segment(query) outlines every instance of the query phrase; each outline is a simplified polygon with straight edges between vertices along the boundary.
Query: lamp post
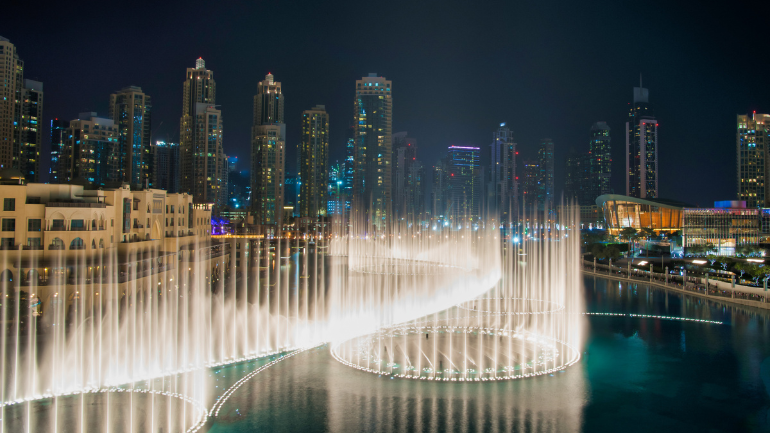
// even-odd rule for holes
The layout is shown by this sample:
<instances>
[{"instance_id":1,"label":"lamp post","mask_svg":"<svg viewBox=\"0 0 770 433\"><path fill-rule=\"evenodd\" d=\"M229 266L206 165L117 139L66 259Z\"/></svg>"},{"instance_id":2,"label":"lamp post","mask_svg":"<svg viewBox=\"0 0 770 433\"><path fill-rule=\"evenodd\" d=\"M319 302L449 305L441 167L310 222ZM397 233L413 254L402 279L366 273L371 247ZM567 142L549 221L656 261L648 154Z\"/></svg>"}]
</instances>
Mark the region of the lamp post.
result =
<instances>
[{"instance_id":1,"label":"lamp post","mask_svg":"<svg viewBox=\"0 0 770 433\"><path fill-rule=\"evenodd\" d=\"M668 267L665 267L665 275L664 279L665 281L665 285L669 284L668 283L668 278L669 272Z\"/></svg>"}]
</instances>

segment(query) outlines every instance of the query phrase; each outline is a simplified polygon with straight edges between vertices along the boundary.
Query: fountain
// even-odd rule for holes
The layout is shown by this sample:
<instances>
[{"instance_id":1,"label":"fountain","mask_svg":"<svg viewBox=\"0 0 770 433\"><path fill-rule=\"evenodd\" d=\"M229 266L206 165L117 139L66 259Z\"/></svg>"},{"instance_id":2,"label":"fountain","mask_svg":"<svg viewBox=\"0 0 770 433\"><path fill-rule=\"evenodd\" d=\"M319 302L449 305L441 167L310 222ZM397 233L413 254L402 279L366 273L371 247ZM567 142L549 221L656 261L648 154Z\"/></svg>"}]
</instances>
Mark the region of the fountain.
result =
<instances>
[{"instance_id":1,"label":"fountain","mask_svg":"<svg viewBox=\"0 0 770 433\"><path fill-rule=\"evenodd\" d=\"M0 432L75 431L198 431L212 417L216 417L225 401L253 376L301 351L329 342L333 357L346 365L370 372L417 380L481 382L529 377L563 369L579 360L582 314L579 292L578 237L571 230L574 214L558 222L532 219L507 238L495 225L394 224L381 233L354 222L348 232L339 221L303 239L269 239L259 236L218 236L219 244L199 237L177 239L173 247L135 249L127 254L118 250L62 250L44 271L52 274L44 285L3 278L2 383L0 387ZM215 384L217 367L253 361L267 357L271 360L224 389ZM19 251L5 251L2 260L22 267ZM35 262L22 266L36 269Z\"/></svg>"}]
</instances>

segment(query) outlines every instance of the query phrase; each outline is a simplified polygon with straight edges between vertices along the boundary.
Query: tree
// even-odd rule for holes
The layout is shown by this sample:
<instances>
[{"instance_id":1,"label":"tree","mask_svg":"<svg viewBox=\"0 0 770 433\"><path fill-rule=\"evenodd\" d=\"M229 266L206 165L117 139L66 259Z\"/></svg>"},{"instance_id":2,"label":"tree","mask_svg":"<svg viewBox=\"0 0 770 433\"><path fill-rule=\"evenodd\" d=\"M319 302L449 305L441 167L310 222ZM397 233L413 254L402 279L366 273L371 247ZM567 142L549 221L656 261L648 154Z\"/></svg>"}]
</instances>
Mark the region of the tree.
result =
<instances>
[{"instance_id":1,"label":"tree","mask_svg":"<svg viewBox=\"0 0 770 433\"><path fill-rule=\"evenodd\" d=\"M626 241L630 242L633 236L637 234L637 230L635 228L631 227L624 227L624 228L620 230L619 235L620 233L621 237L626 239Z\"/></svg>"},{"instance_id":2,"label":"tree","mask_svg":"<svg viewBox=\"0 0 770 433\"><path fill-rule=\"evenodd\" d=\"M707 260L711 262L711 266L714 266L714 264L718 258L718 257L712 254L708 254L706 257Z\"/></svg>"},{"instance_id":3,"label":"tree","mask_svg":"<svg viewBox=\"0 0 770 433\"><path fill-rule=\"evenodd\" d=\"M604 254L607 257L611 260L615 261L619 258L621 253L617 247L613 245L610 245L605 248Z\"/></svg>"},{"instance_id":4,"label":"tree","mask_svg":"<svg viewBox=\"0 0 770 433\"><path fill-rule=\"evenodd\" d=\"M639 234L643 237L647 238L648 240L651 238L656 237L656 234L653 228L645 227L639 231Z\"/></svg>"},{"instance_id":5,"label":"tree","mask_svg":"<svg viewBox=\"0 0 770 433\"><path fill-rule=\"evenodd\" d=\"M591 250L590 250L592 255L599 260L605 259L606 255L606 250L607 248L602 244L598 243L591 245Z\"/></svg>"},{"instance_id":6,"label":"tree","mask_svg":"<svg viewBox=\"0 0 770 433\"><path fill-rule=\"evenodd\" d=\"M742 262L738 262L733 265L733 270L739 272L740 274L740 278L743 278L743 276L746 272L746 264Z\"/></svg>"}]
</instances>

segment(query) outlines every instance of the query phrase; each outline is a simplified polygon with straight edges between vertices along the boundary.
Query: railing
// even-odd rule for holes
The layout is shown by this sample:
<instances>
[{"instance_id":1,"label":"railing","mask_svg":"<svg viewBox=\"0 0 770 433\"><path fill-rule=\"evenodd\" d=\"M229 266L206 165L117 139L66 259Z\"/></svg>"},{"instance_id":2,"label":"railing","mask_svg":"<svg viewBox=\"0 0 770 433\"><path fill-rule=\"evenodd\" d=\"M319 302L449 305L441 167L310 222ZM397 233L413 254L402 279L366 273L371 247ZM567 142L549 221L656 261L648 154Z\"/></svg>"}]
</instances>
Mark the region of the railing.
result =
<instances>
[{"instance_id":1,"label":"railing","mask_svg":"<svg viewBox=\"0 0 770 433\"><path fill-rule=\"evenodd\" d=\"M144 225L142 224L135 223L134 225L133 223L133 228L135 229L139 229L144 228Z\"/></svg>"},{"instance_id":2,"label":"railing","mask_svg":"<svg viewBox=\"0 0 770 433\"><path fill-rule=\"evenodd\" d=\"M756 293L749 292L747 287L741 287L737 285L729 289L721 288L712 283L704 284L703 278L692 276L651 272L647 270L633 269L629 271L627 267L611 266L583 260L582 270L589 274L655 285L683 292L696 294L701 296L721 298L731 301L737 301L749 301L753 305L763 308L770 308L770 292Z\"/></svg>"},{"instance_id":3,"label":"railing","mask_svg":"<svg viewBox=\"0 0 770 433\"><path fill-rule=\"evenodd\" d=\"M0 250L17 250L19 249L19 245L13 244L0 244Z\"/></svg>"},{"instance_id":4,"label":"railing","mask_svg":"<svg viewBox=\"0 0 770 433\"><path fill-rule=\"evenodd\" d=\"M43 250L43 246L41 245L25 245L21 248L24 250Z\"/></svg>"},{"instance_id":5,"label":"railing","mask_svg":"<svg viewBox=\"0 0 770 433\"><path fill-rule=\"evenodd\" d=\"M65 249L63 245L56 245L51 244L48 248L50 250L63 250Z\"/></svg>"},{"instance_id":6,"label":"railing","mask_svg":"<svg viewBox=\"0 0 770 433\"><path fill-rule=\"evenodd\" d=\"M50 202L45 206L49 207L65 207L86 208L106 208L106 203L88 203L66 202Z\"/></svg>"}]
</instances>

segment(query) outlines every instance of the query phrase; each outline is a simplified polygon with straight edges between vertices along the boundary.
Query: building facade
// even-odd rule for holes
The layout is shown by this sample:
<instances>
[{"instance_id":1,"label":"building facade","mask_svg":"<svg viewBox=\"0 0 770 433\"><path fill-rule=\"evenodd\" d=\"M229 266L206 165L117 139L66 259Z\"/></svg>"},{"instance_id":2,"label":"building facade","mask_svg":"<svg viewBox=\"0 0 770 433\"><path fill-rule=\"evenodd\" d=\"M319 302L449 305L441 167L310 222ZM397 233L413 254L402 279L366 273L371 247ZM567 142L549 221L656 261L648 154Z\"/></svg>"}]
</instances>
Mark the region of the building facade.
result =
<instances>
[{"instance_id":1,"label":"building facade","mask_svg":"<svg viewBox=\"0 0 770 433\"><path fill-rule=\"evenodd\" d=\"M481 202L482 182L480 170L480 148L465 146L449 146L447 155L448 171L448 185L450 200L450 214L455 224L464 225L470 223L477 222L481 215Z\"/></svg>"},{"instance_id":2,"label":"building facade","mask_svg":"<svg viewBox=\"0 0 770 433\"><path fill-rule=\"evenodd\" d=\"M69 122L69 128L64 132L65 138L61 159L61 183L72 183L87 184L99 187L114 187L120 184L123 179L118 140L118 130L112 119L98 116L96 112L80 113L79 118Z\"/></svg>"},{"instance_id":3,"label":"building facade","mask_svg":"<svg viewBox=\"0 0 770 433\"><path fill-rule=\"evenodd\" d=\"M260 225L280 225L283 220L285 168L285 124L273 124L271 125L260 125L254 128L254 135L252 143L252 186L251 190L252 200L252 210L254 217L254 223Z\"/></svg>"},{"instance_id":4,"label":"building facade","mask_svg":"<svg viewBox=\"0 0 770 433\"><path fill-rule=\"evenodd\" d=\"M591 204L599 196L611 193L611 164L612 160L611 153L611 141L610 128L606 122L601 121L593 124L590 131L589 154L590 166L590 198Z\"/></svg>"},{"instance_id":5,"label":"building facade","mask_svg":"<svg viewBox=\"0 0 770 433\"><path fill-rule=\"evenodd\" d=\"M7 39L0 36L0 83L4 83L0 88L0 168L12 168L18 163L19 155L19 129L21 113L21 104L23 88L24 62L20 59L15 46Z\"/></svg>"},{"instance_id":6,"label":"building facade","mask_svg":"<svg viewBox=\"0 0 770 433\"><path fill-rule=\"evenodd\" d=\"M180 148L178 143L167 142L163 141L157 141L151 145L151 156L153 161L152 184L154 188L163 190L169 193L178 193L180 188L180 169L179 165L180 161Z\"/></svg>"},{"instance_id":7,"label":"building facade","mask_svg":"<svg viewBox=\"0 0 770 433\"><path fill-rule=\"evenodd\" d=\"M64 155L66 141L68 137L69 121L60 120L59 118L51 120L51 163L49 171L49 182L53 184L63 183L66 179L66 170L64 165L65 161L65 153Z\"/></svg>"},{"instance_id":8,"label":"building facade","mask_svg":"<svg viewBox=\"0 0 770 433\"><path fill-rule=\"evenodd\" d=\"M302 132L299 153L299 164L298 168L301 183L300 188L299 217L314 219L327 214L328 199L329 163L329 116L323 105L318 105L312 109L304 111L302 117Z\"/></svg>"},{"instance_id":9,"label":"building facade","mask_svg":"<svg viewBox=\"0 0 770 433\"><path fill-rule=\"evenodd\" d=\"M392 181L393 215L396 219L412 222L419 221L422 217L424 208L423 203L423 164L417 157L418 146L415 139L408 137L408 132L400 132L392 135L393 162L391 183Z\"/></svg>"},{"instance_id":10,"label":"building facade","mask_svg":"<svg viewBox=\"0 0 770 433\"><path fill-rule=\"evenodd\" d=\"M186 79L183 85L183 112L180 122L180 191L192 195L196 203L208 203L221 204L226 198L221 197L221 175L223 154L222 147L222 111L216 108L216 84L211 70L206 69L204 59L198 58L195 68L187 68Z\"/></svg>"},{"instance_id":11,"label":"building facade","mask_svg":"<svg viewBox=\"0 0 770 433\"><path fill-rule=\"evenodd\" d=\"M505 123L501 123L499 127L493 134L493 140L490 145L489 180L487 203L488 203L488 212L491 217L500 221L510 221L515 216L518 209L518 187L516 169L516 146L511 129L507 127Z\"/></svg>"},{"instance_id":12,"label":"building facade","mask_svg":"<svg viewBox=\"0 0 770 433\"><path fill-rule=\"evenodd\" d=\"M658 197L658 123L654 115L652 107L649 101L649 90L641 86L640 80L640 87L634 87L633 103L631 106L626 124L626 195L639 198L650 198L654 199Z\"/></svg>"},{"instance_id":13,"label":"building facade","mask_svg":"<svg viewBox=\"0 0 770 433\"><path fill-rule=\"evenodd\" d=\"M767 178L770 167L768 163L768 129L770 129L770 115L754 113L750 115L737 115L736 147L737 159L737 182L738 200L745 201L748 208L770 207L770 198L766 193L765 181Z\"/></svg>"},{"instance_id":14,"label":"building facade","mask_svg":"<svg viewBox=\"0 0 770 433\"><path fill-rule=\"evenodd\" d=\"M540 170L540 174L541 186L538 192L537 202L539 210L551 212L554 210L554 144L552 139L548 138L544 138L540 142L538 149L538 162Z\"/></svg>"},{"instance_id":15,"label":"building facade","mask_svg":"<svg viewBox=\"0 0 770 433\"><path fill-rule=\"evenodd\" d=\"M27 179L33 182L41 182L40 167L40 150L42 145L43 129L43 111L44 95L42 82L25 79L21 94L19 122L17 138L19 142L18 148L19 156L17 167Z\"/></svg>"},{"instance_id":16,"label":"building facade","mask_svg":"<svg viewBox=\"0 0 770 433\"><path fill-rule=\"evenodd\" d=\"M724 256L735 256L737 247L748 245L755 246L759 244L761 229L761 210L757 208L747 208L745 201L716 202L714 208L683 208L683 218L682 235L685 251L690 247L701 245L710 245L715 249L714 254Z\"/></svg>"},{"instance_id":17,"label":"building facade","mask_svg":"<svg viewBox=\"0 0 770 433\"><path fill-rule=\"evenodd\" d=\"M286 149L285 143L284 102L281 83L274 80L273 74L268 74L264 80L258 83L258 91L254 98L254 110L252 132L251 159L251 207L254 218L254 223L262 226L269 225L276 226L271 229L273 233L280 233L280 229L284 216L285 161Z\"/></svg>"},{"instance_id":18,"label":"building facade","mask_svg":"<svg viewBox=\"0 0 770 433\"><path fill-rule=\"evenodd\" d=\"M151 110L152 106L150 96L144 93L140 87L129 86L110 95L110 116L118 130L118 140L120 160L124 182L128 183L135 188L148 187L155 187L152 183L153 163L151 141Z\"/></svg>"},{"instance_id":19,"label":"building facade","mask_svg":"<svg viewBox=\"0 0 770 433\"><path fill-rule=\"evenodd\" d=\"M356 93L354 103L354 170L353 195L353 212L363 231L368 232L373 228L377 233L386 230L391 213L392 139L392 83L384 77L378 77L375 73L356 81Z\"/></svg>"}]
</instances>

